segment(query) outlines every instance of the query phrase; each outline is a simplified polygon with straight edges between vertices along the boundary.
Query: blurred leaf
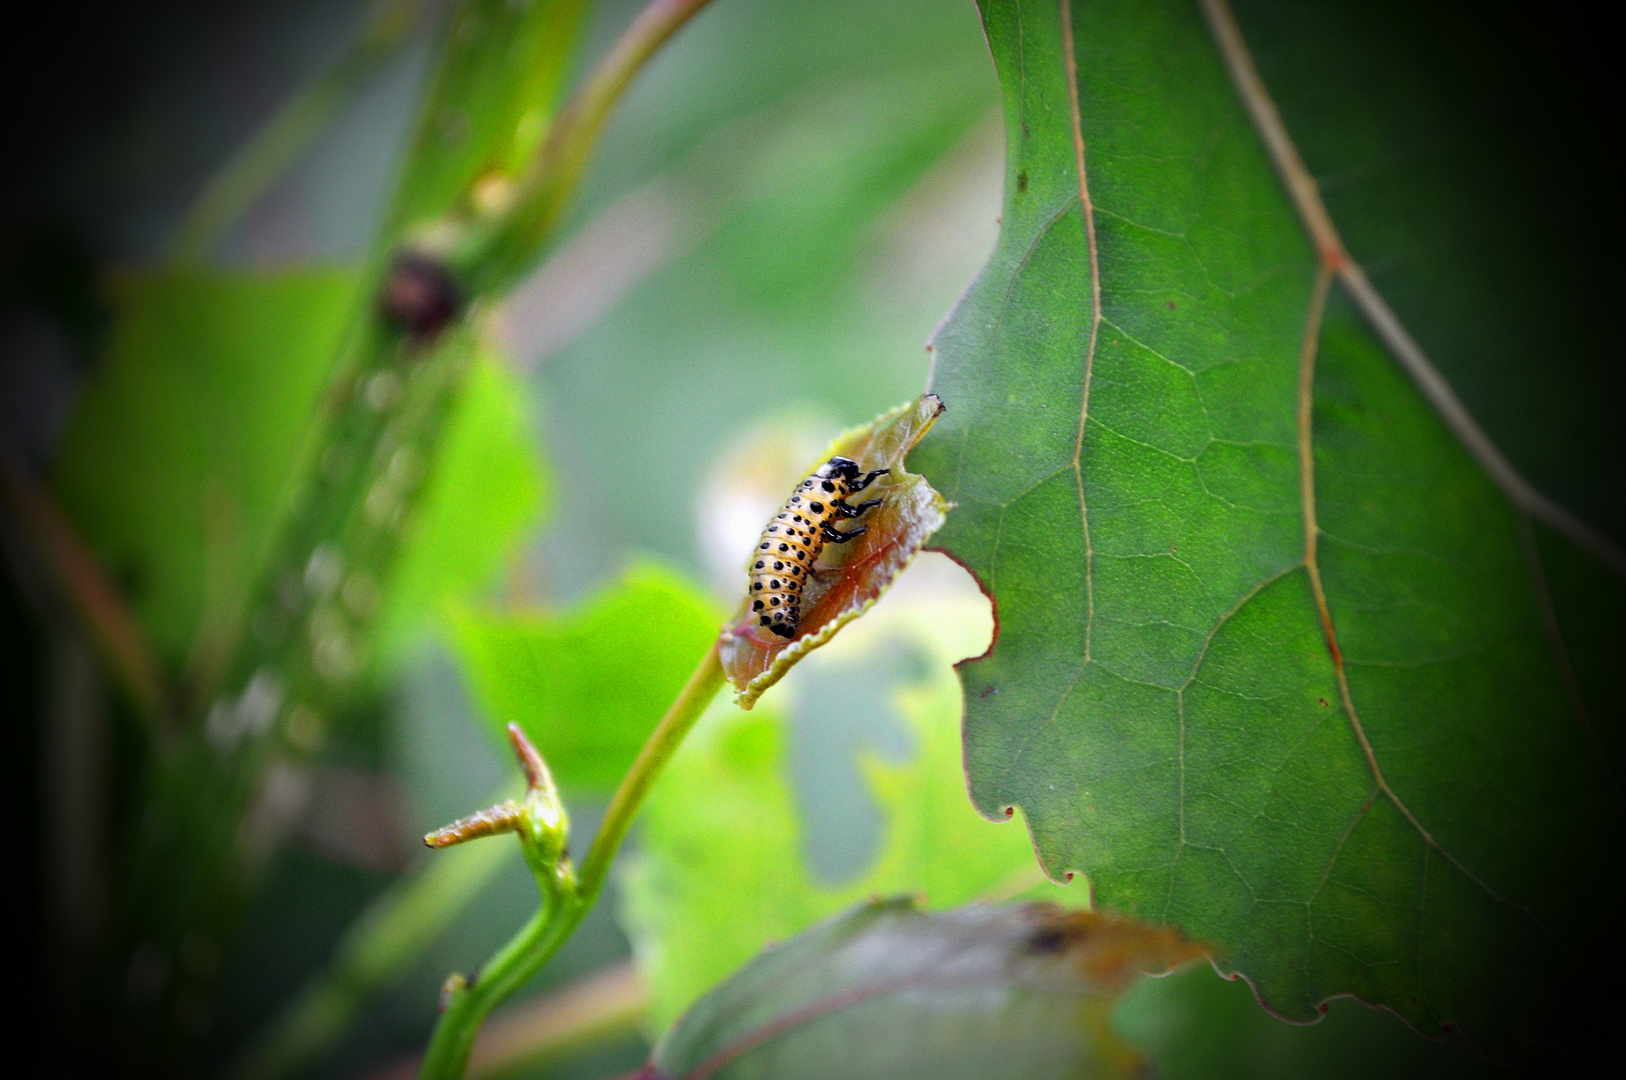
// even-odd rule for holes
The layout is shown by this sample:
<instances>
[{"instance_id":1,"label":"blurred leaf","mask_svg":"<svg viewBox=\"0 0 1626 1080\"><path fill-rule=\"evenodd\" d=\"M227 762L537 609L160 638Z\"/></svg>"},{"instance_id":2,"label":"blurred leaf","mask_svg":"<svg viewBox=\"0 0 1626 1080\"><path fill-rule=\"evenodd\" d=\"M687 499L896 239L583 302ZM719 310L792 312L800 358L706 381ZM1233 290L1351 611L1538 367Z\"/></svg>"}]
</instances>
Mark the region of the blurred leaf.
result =
<instances>
[{"instance_id":1,"label":"blurred leaf","mask_svg":"<svg viewBox=\"0 0 1626 1080\"><path fill-rule=\"evenodd\" d=\"M1087 906L1088 888L1050 886L1032 864L1031 842L1020 827L983 820L967 802L959 743L960 694L952 670L954 625L970 618L963 608L929 605L879 609L843 634L848 653L886 658L918 647L927 658L920 675L894 683L885 690L915 749L912 758L896 764L865 753L858 762L885 822L883 843L872 865L858 879L832 886L817 881L804 856L806 830L787 773L786 735L770 704L749 715L722 704L694 731L654 786L642 816L642 849L624 879L622 916L650 982L653 1023L660 1029L704 992L760 950L868 896L909 892L920 894L934 907L945 907L992 895L1021 895L1038 888L1043 898Z\"/></svg>"},{"instance_id":2,"label":"blurred leaf","mask_svg":"<svg viewBox=\"0 0 1626 1080\"><path fill-rule=\"evenodd\" d=\"M499 576L517 543L544 510L548 485L530 429L525 395L501 360L482 352L463 381L387 588L376 643L378 659L386 664L398 661L427 621L442 616L451 602L472 601Z\"/></svg>"},{"instance_id":3,"label":"blurred leaf","mask_svg":"<svg viewBox=\"0 0 1626 1080\"><path fill-rule=\"evenodd\" d=\"M720 653L725 672L737 690L736 703L747 709L804 655L828 641L837 631L872 605L942 523L948 506L922 477L904 470L905 458L945 409L934 395L925 395L837 438L822 457L843 456L857 462L862 472L888 468L891 474L877 480L868 494L883 500L862 518L866 533L849 544L823 546L803 591L803 615L795 637L788 641L760 638L746 592L720 639Z\"/></svg>"},{"instance_id":4,"label":"blurred leaf","mask_svg":"<svg viewBox=\"0 0 1626 1080\"><path fill-rule=\"evenodd\" d=\"M1500 1054L1540 1041L1575 1046L1590 1038L1602 992L1587 972L1608 971L1595 938L1619 894L1621 813L1617 767L1620 703L1586 672L1596 651L1565 652L1568 635L1621 642L1619 623L1563 622L1574 574L1595 594L1621 595L1620 583L1563 539L1516 510L1404 376L1340 290L1318 326L1317 260L1195 5L1099 2L1070 6L988 2L985 25L1006 89L1010 153L1000 249L938 335L934 387L954 406L920 466L959 506L939 540L995 597L1000 630L992 654L965 666L967 768L976 805L992 817L1022 807L1047 871L1088 873L1101 903L1174 924L1218 945L1274 1012L1308 1022L1327 998L1350 993L1394 1010L1428 1035L1460 1028ZM1365 144L1369 157L1343 163L1339 184L1409 158ZM1404 258L1411 239L1365 233L1374 256ZM1301 353L1315 360L1300 413ZM1449 341L1462 312L1431 327ZM1063 34L1065 12L1076 11L1075 40Z\"/></svg>"},{"instance_id":5,"label":"blurred leaf","mask_svg":"<svg viewBox=\"0 0 1626 1080\"><path fill-rule=\"evenodd\" d=\"M454 620L455 646L494 737L505 740L504 725L517 722L543 754L561 786L609 788L619 781L711 642L718 622L714 606L683 579L655 564L641 563L628 568L621 580L575 611L563 614L522 614L468 613Z\"/></svg>"},{"instance_id":6,"label":"blurred leaf","mask_svg":"<svg viewBox=\"0 0 1626 1080\"><path fill-rule=\"evenodd\" d=\"M1037 904L1000 908L977 905L927 914L906 899L868 903L767 951L693 1007L657 1045L645 1075L653 1080L760 1077L858 1080L930 1076L939 1080L1066 1080L1141 1076L1145 1063L1112 1033L1110 1005L1144 974L1162 973L1203 954L1174 931L1122 918Z\"/></svg>"},{"instance_id":7,"label":"blurred leaf","mask_svg":"<svg viewBox=\"0 0 1626 1080\"><path fill-rule=\"evenodd\" d=\"M386 237L457 209L473 184L487 173L507 174L527 158L547 131L558 91L571 60L586 0L463 0L447 19L442 56L407 160Z\"/></svg>"},{"instance_id":8,"label":"blurred leaf","mask_svg":"<svg viewBox=\"0 0 1626 1080\"><path fill-rule=\"evenodd\" d=\"M241 614L249 583L268 553L270 533L329 370L339 334L356 300L356 281L343 270L303 270L260 276L197 269L128 276L119 282L116 319L108 354L87 390L60 452L53 480L68 512L127 594L135 612L165 659L179 663L196 640L221 632Z\"/></svg>"}]
</instances>

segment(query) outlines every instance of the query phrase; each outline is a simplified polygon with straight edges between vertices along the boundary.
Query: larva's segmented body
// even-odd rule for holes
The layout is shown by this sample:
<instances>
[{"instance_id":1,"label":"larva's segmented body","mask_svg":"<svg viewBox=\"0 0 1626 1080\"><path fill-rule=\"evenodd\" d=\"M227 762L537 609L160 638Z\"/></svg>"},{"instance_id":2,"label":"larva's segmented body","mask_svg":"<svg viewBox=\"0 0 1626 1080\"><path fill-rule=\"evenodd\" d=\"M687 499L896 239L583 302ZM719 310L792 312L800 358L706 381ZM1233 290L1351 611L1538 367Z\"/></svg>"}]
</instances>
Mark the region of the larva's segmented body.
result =
<instances>
[{"instance_id":1,"label":"larva's segmented body","mask_svg":"<svg viewBox=\"0 0 1626 1080\"><path fill-rule=\"evenodd\" d=\"M799 484L781 511L771 520L760 539L749 565L751 612L756 625L786 639L794 637L800 622L802 593L815 562L826 543L845 543L865 532L864 526L844 532L834 528L835 521L854 518L882 500L876 498L851 507L844 499L869 487L877 477L890 471L882 468L862 475L857 463L843 457L833 457Z\"/></svg>"}]
</instances>

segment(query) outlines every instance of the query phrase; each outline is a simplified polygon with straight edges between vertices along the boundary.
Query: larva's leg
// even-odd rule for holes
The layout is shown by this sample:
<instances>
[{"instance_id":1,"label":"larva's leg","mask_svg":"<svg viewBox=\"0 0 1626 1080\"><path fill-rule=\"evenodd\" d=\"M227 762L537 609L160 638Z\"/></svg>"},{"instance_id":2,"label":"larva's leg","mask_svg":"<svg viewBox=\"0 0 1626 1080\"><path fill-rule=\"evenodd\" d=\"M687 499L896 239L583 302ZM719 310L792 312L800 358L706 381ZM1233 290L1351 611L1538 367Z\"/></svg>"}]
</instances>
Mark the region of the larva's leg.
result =
<instances>
[{"instance_id":1,"label":"larva's leg","mask_svg":"<svg viewBox=\"0 0 1626 1080\"><path fill-rule=\"evenodd\" d=\"M863 490L871 485L878 476L889 474L890 469L881 469L869 472L861 478L855 480L850 486L850 491L855 493Z\"/></svg>"},{"instance_id":2,"label":"larva's leg","mask_svg":"<svg viewBox=\"0 0 1626 1080\"><path fill-rule=\"evenodd\" d=\"M822 537L826 542L838 544L851 541L867 531L865 527L860 527L842 533L827 522L822 529Z\"/></svg>"},{"instance_id":3,"label":"larva's leg","mask_svg":"<svg viewBox=\"0 0 1626 1080\"><path fill-rule=\"evenodd\" d=\"M850 506L844 503L838 504L838 508L844 518L850 519L855 518L867 510L880 504L882 500L878 498L862 502L856 506Z\"/></svg>"}]
</instances>

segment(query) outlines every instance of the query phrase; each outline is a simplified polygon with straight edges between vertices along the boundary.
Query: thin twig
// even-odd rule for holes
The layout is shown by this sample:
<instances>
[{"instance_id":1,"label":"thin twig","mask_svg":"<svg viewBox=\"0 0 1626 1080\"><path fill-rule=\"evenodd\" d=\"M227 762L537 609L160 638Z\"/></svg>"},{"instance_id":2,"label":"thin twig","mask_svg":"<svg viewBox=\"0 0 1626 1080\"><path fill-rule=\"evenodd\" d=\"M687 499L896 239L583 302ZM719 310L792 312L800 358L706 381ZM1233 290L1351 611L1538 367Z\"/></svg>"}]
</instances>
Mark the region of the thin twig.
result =
<instances>
[{"instance_id":1,"label":"thin twig","mask_svg":"<svg viewBox=\"0 0 1626 1080\"><path fill-rule=\"evenodd\" d=\"M724 680L718 645L714 643L648 739L613 797L580 871L580 892L589 907L601 887L616 853L651 786L667 762L722 687Z\"/></svg>"},{"instance_id":2,"label":"thin twig","mask_svg":"<svg viewBox=\"0 0 1626 1080\"><path fill-rule=\"evenodd\" d=\"M40 562L45 566L97 648L109 670L156 738L169 736L169 698L157 653L116 587L50 492L7 455L0 454L0 490Z\"/></svg>"}]
</instances>

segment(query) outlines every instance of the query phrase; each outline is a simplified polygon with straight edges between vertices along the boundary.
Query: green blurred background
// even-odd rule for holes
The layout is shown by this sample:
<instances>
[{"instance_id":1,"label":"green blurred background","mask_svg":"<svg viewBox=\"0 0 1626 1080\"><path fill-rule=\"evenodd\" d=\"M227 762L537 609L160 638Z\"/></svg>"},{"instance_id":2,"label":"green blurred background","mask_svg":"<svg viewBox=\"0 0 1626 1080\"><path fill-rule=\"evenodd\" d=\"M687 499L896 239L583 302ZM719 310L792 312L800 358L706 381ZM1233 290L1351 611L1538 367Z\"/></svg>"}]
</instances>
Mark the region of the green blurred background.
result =
<instances>
[{"instance_id":1,"label":"green blurred background","mask_svg":"<svg viewBox=\"0 0 1626 1080\"><path fill-rule=\"evenodd\" d=\"M970 0L720 0L653 61L615 113L552 254L496 315L458 477L484 473L492 503L448 501L436 520L445 537L407 557L407 577L436 578L435 553L467 559L451 585L427 584L472 611L562 610L587 599L650 559L727 604L765 496L837 431L919 393L929 372L925 341L994 244L1003 174L998 89ZM7 179L4 426L10 450L60 481L67 499L98 506L94 482L74 483L74 447L97 437L83 417L109 415L152 388L136 373L110 390L105 357L120 314L202 180L301 80L344 47L364 4L260 1L223 8L199 4L127 6L86 31L47 11L16 40L79 40L41 84L55 106L25 122L40 166ZM344 928L409 863L416 835L476 808L509 776L445 609L426 603L390 619L378 692L328 748L329 777L228 955L198 1069L217 1074L323 960ZM884 845L888 822L860 761L906 762L925 751L895 711L898 694L944 679L948 661L982 649L968 614L942 640L907 639L803 673L764 701L766 722L784 727L784 780L795 793L807 872L831 888L860 879ZM1145 985L1121 1010L1122 1027L1168 1077L1469 1075L1485 1067L1458 1043L1425 1044L1390 1016L1338 1001L1320 1026L1293 1028L1262 1014L1243 983L1225 983L1206 968ZM376 228L432 52L427 29L408 40L219 249L219 264L254 275L323 268L340 293ZM26 586L5 588L13 715L67 724L82 735L100 774L59 767L64 743L29 718L13 793L18 819L39 822L74 793L59 786L117 778L119 754L105 691L71 694L88 661L32 603ZM377 1075L397 1067L426 1037L444 974L474 968L535 906L534 888L518 857L308 1073L318 1078ZM36 831L38 918L51 932L20 945L19 967L52 973L96 932L108 831L56 824ZM629 956L615 888L524 997L564 984ZM625 1035L524 1075L588 1078L623 1074L643 1061L644 1037ZM275 342L252 362L269 378L221 394L251 408L296 380L319 386L321 370L278 372ZM578 68L601 53L638 7L611 0L593 8ZM915 593L980 604L963 577L933 555ZM590 835L605 793L593 784L569 792L578 836ZM80 1038L70 996L41 1003L42 1017L62 1039ZM720 465L743 454L763 460L762 476L741 478ZM494 533L493 549L458 547L479 529ZM141 604L142 578L123 579Z\"/></svg>"}]
</instances>

